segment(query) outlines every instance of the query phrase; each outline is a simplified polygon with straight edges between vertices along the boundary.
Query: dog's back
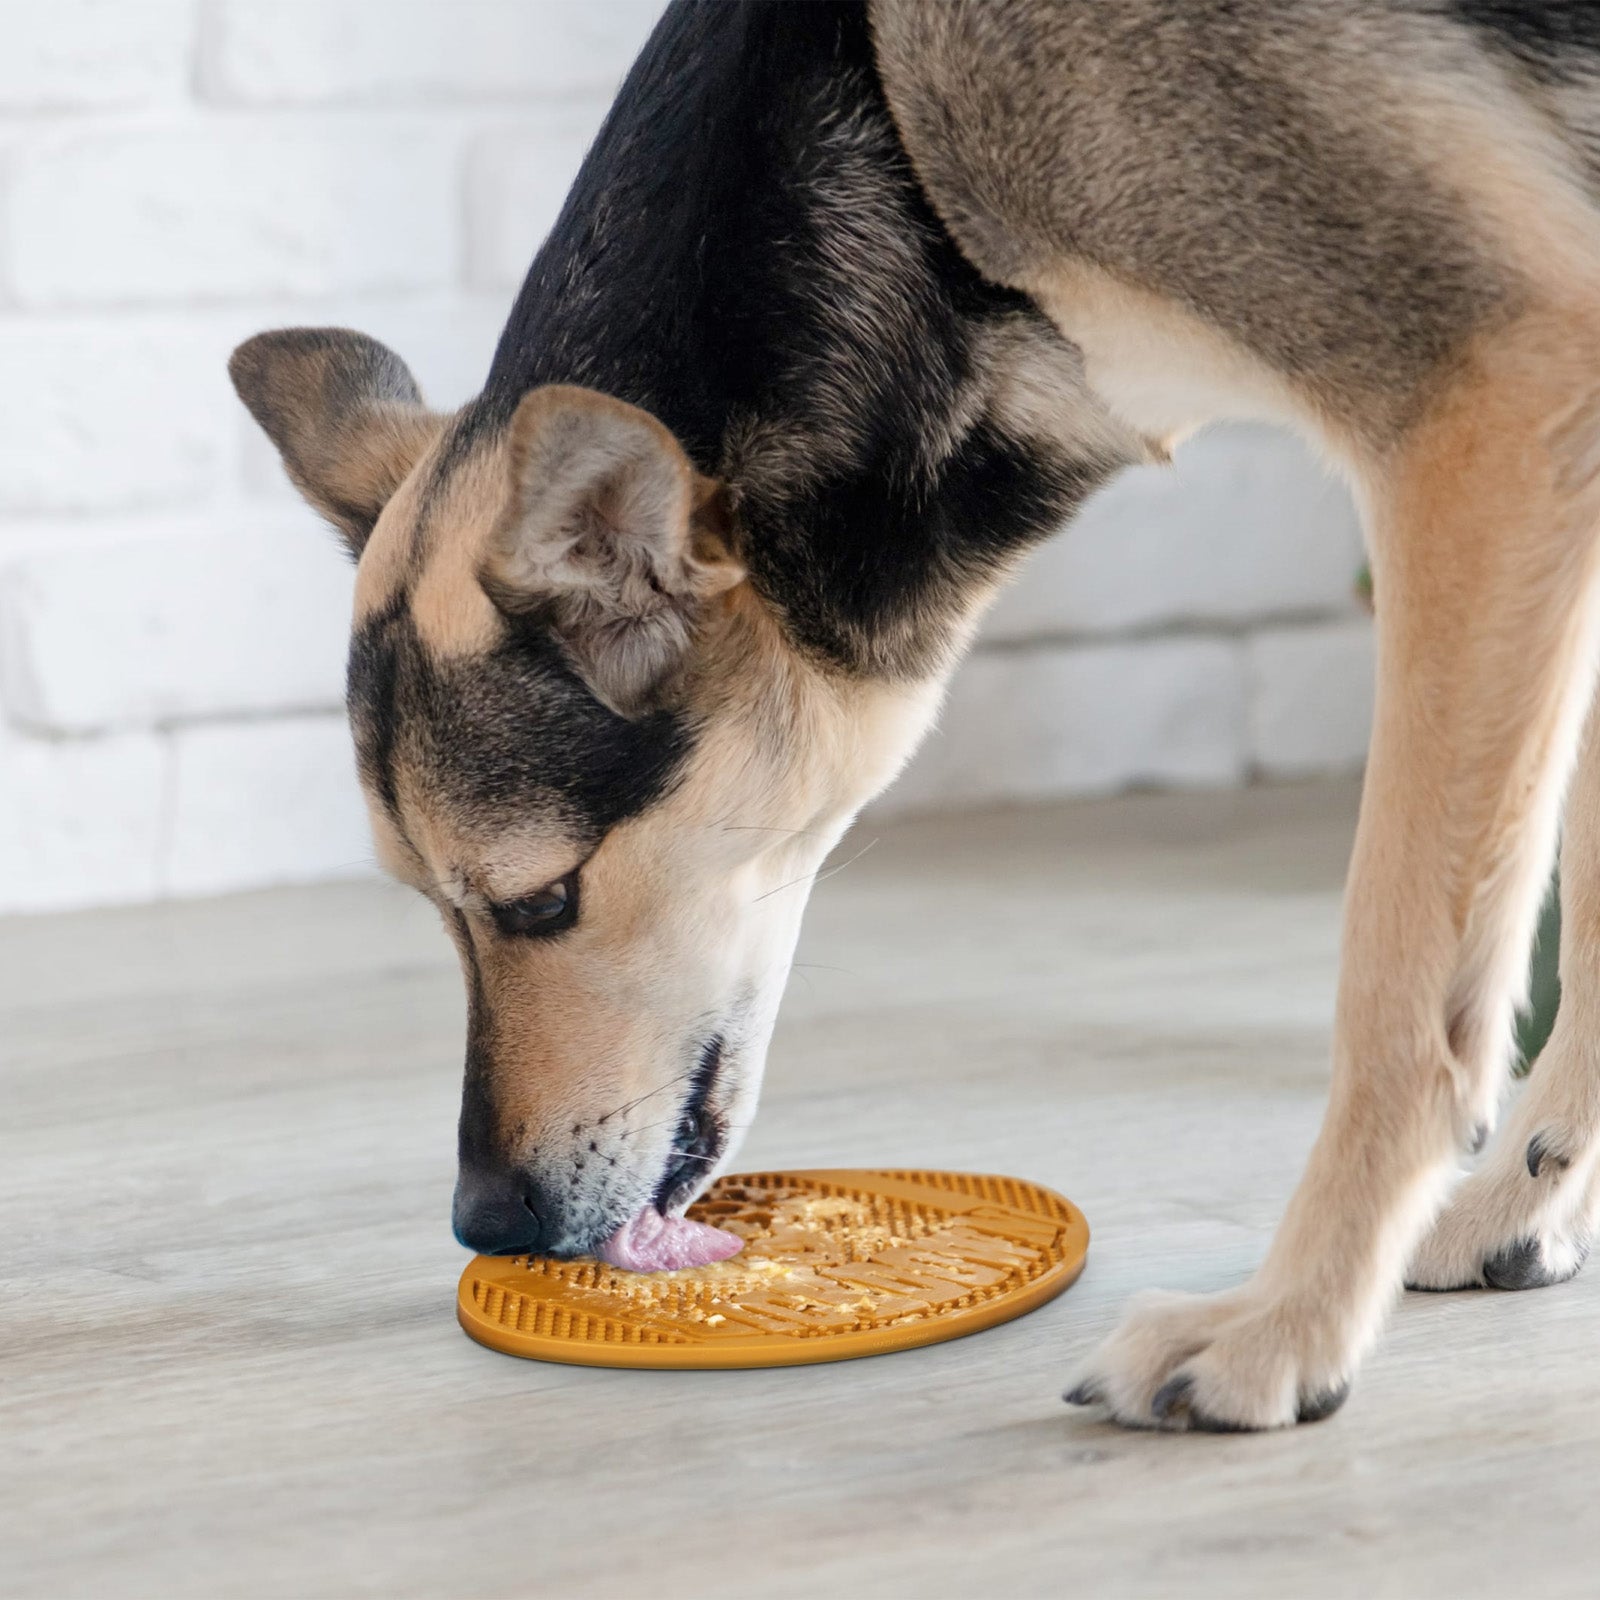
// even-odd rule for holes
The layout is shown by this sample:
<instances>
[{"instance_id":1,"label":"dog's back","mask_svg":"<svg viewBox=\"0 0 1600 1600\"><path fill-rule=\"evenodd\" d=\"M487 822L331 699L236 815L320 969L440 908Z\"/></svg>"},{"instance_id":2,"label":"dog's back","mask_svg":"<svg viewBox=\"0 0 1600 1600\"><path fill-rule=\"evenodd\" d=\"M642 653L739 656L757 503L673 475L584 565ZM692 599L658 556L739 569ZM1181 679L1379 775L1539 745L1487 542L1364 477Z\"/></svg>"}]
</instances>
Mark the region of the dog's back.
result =
<instances>
[{"instance_id":1,"label":"dog's back","mask_svg":"<svg viewBox=\"0 0 1600 1600\"><path fill-rule=\"evenodd\" d=\"M1111 287L1150 297L1133 312L1140 321L1181 311L1254 357L1326 415L1369 434L1395 424L1417 387L1508 294L1507 253L1549 258L1556 227L1598 238L1591 201L1600 183L1600 7L1590 4L1351 4L1344 0L1009 0L1005 5L872 0L874 31L888 94L920 177L965 251L998 281L1022 286L1080 333Z\"/></svg>"}]
</instances>

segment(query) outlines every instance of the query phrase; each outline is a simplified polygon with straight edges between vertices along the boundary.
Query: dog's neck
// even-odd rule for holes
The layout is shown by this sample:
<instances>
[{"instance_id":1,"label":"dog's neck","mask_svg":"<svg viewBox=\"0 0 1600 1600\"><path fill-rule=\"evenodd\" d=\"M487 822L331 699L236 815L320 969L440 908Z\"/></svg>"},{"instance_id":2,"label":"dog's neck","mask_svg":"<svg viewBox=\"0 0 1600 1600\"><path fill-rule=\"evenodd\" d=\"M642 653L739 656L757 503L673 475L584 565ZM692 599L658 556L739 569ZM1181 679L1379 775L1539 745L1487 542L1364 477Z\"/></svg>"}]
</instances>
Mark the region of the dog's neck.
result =
<instances>
[{"instance_id":1,"label":"dog's neck","mask_svg":"<svg viewBox=\"0 0 1600 1600\"><path fill-rule=\"evenodd\" d=\"M648 409L674 431L698 468L731 484L750 578L801 649L847 671L925 678L953 656L979 606L1015 553L1058 525L1079 500L1138 449L1086 401L1076 356L1025 298L983 281L960 254L927 204L901 148L877 79L861 4L721 4L714 0L675 0L630 75L517 299L480 404L491 421L539 383L582 383ZM1042 419L1040 395L1058 397L1062 416Z\"/></svg>"}]
</instances>

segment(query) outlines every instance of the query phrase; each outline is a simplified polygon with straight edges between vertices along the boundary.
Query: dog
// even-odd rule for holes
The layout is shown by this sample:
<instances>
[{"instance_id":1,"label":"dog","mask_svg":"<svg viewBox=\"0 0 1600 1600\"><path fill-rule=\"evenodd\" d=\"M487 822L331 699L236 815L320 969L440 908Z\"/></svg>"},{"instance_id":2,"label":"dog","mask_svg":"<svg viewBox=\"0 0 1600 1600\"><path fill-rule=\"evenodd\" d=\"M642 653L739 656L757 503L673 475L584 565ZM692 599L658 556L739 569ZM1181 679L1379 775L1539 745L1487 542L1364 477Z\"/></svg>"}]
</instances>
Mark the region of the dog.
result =
<instances>
[{"instance_id":1,"label":"dog","mask_svg":"<svg viewBox=\"0 0 1600 1600\"><path fill-rule=\"evenodd\" d=\"M983 609L1026 552L1114 474L1219 417L1267 418L1305 433L1350 480L1364 515L1377 597L1378 703L1349 882L1327 1118L1263 1265L1245 1286L1210 1296L1146 1296L1082 1366L1067 1397L1135 1427L1258 1431L1336 1411L1402 1286L1534 1288L1579 1270L1600 1189L1600 733L1589 719L1600 619L1600 5L1568 0L893 0L785 5L674 0L628 77L513 308L482 393L451 416L428 411L401 359L357 332L301 329L260 334L232 357L235 388L358 563L347 705L380 861L435 903L459 954L470 999L454 1229L471 1249L566 1256L600 1249L642 1217L667 1226L726 1164L750 1118L810 879L860 807L889 782L922 736ZM1451 1186L1496 1123L1534 925L1565 802L1561 1013L1529 1087L1473 1175Z\"/></svg>"}]
</instances>

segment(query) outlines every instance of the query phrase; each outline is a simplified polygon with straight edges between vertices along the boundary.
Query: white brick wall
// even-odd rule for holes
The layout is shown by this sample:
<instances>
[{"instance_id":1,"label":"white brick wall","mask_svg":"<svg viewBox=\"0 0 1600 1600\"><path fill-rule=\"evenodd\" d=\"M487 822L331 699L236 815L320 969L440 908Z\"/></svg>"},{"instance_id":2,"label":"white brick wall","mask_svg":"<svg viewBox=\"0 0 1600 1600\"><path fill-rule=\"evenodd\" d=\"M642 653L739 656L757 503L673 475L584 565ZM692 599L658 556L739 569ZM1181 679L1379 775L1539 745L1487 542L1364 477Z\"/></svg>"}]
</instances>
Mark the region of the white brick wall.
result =
<instances>
[{"instance_id":1,"label":"white brick wall","mask_svg":"<svg viewBox=\"0 0 1600 1600\"><path fill-rule=\"evenodd\" d=\"M49 0L45 5L9 0L0 8L4 23L4 49L0 51L0 108L7 112L137 106L174 100L181 95L193 56L195 19L193 0Z\"/></svg>"},{"instance_id":2,"label":"white brick wall","mask_svg":"<svg viewBox=\"0 0 1600 1600\"><path fill-rule=\"evenodd\" d=\"M1220 786L1237 783L1247 775L1245 680L1242 646L1232 638L1177 636L1075 645L1049 643L979 650L955 681L938 727L899 784L879 802L881 813L1071 794L1106 793L1135 784Z\"/></svg>"},{"instance_id":3,"label":"white brick wall","mask_svg":"<svg viewBox=\"0 0 1600 1600\"><path fill-rule=\"evenodd\" d=\"M1251 752L1258 770L1272 776L1303 776L1336 767L1359 765L1365 756L1374 690L1374 662L1370 625L1360 616L1295 628L1266 627L1254 632L1245 643Z\"/></svg>"},{"instance_id":4,"label":"white brick wall","mask_svg":"<svg viewBox=\"0 0 1600 1600\"><path fill-rule=\"evenodd\" d=\"M18 302L29 308L202 303L271 295L313 298L346 292L429 289L456 281L459 132L430 117L377 115L359 119L310 112L290 119L262 115L152 128L103 127L41 137L17 159L10 197L11 283Z\"/></svg>"},{"instance_id":5,"label":"white brick wall","mask_svg":"<svg viewBox=\"0 0 1600 1600\"><path fill-rule=\"evenodd\" d=\"M287 106L506 100L522 103L565 98L603 104L662 8L658 0L425 0L220 0L202 65L204 85L219 100L244 104Z\"/></svg>"},{"instance_id":6,"label":"white brick wall","mask_svg":"<svg viewBox=\"0 0 1600 1600\"><path fill-rule=\"evenodd\" d=\"M251 525L192 532L179 523L170 536L94 549L42 554L16 565L0 583L0 691L13 721L29 731L62 736L83 736L181 722L267 714L297 708L329 709L338 706L348 625L352 570L327 533L298 516L279 513Z\"/></svg>"},{"instance_id":7,"label":"white brick wall","mask_svg":"<svg viewBox=\"0 0 1600 1600\"><path fill-rule=\"evenodd\" d=\"M252 331L297 321L362 327L403 352L436 404L459 403L480 383L512 294L660 0L0 0L0 873L0 912L124 901L369 870L370 852L338 703L351 572L334 543L289 491L274 456L227 388L226 353ZM1092 504L1071 535L1043 550L994 613L976 657L956 680L940 729L881 810L1110 790L1134 783L1223 784L1358 762L1372 689L1368 633L1349 596L1360 550L1347 500L1292 444L1258 429L1236 429L1188 447L1171 470L1132 473Z\"/></svg>"},{"instance_id":8,"label":"white brick wall","mask_svg":"<svg viewBox=\"0 0 1600 1600\"><path fill-rule=\"evenodd\" d=\"M515 293L538 245L552 227L596 129L588 107L564 104L552 108L537 121L498 126L479 135L469 156L467 265L470 280L481 287Z\"/></svg>"},{"instance_id":9,"label":"white brick wall","mask_svg":"<svg viewBox=\"0 0 1600 1600\"><path fill-rule=\"evenodd\" d=\"M161 891L185 895L213 893L248 883L305 881L372 871L373 855L364 809L354 777L352 749L343 716L337 712L221 725L199 725L178 730L172 740L169 821L159 862Z\"/></svg>"}]
</instances>

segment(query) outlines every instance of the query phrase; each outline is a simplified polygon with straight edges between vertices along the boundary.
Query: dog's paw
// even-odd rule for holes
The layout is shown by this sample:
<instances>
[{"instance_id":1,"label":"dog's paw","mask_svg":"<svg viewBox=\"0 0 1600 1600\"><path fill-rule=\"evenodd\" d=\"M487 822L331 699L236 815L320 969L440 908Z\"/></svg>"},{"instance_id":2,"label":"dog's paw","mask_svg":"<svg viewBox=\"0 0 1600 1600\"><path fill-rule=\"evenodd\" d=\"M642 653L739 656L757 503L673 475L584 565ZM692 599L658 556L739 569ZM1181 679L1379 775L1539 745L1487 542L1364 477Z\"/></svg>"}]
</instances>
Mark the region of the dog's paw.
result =
<instances>
[{"instance_id":1,"label":"dog's paw","mask_svg":"<svg viewBox=\"0 0 1600 1600\"><path fill-rule=\"evenodd\" d=\"M1406 1278L1409 1289L1439 1292L1477 1288L1524 1289L1549 1286L1572 1279L1582 1267L1589 1251L1590 1229L1583 1174L1574 1172L1572 1159L1563 1153L1560 1142L1549 1131L1531 1137L1516 1162L1500 1159L1462 1184L1414 1256Z\"/></svg>"},{"instance_id":2,"label":"dog's paw","mask_svg":"<svg viewBox=\"0 0 1600 1600\"><path fill-rule=\"evenodd\" d=\"M1246 1290L1211 1296L1151 1294L1136 1298L1120 1325L1087 1360L1065 1396L1071 1405L1103 1405L1111 1419L1130 1427L1185 1431L1244 1432L1279 1428L1322 1419L1337 1411L1349 1392L1349 1372L1310 1354L1327 1343L1318 1330L1286 1306L1264 1303Z\"/></svg>"}]
</instances>

